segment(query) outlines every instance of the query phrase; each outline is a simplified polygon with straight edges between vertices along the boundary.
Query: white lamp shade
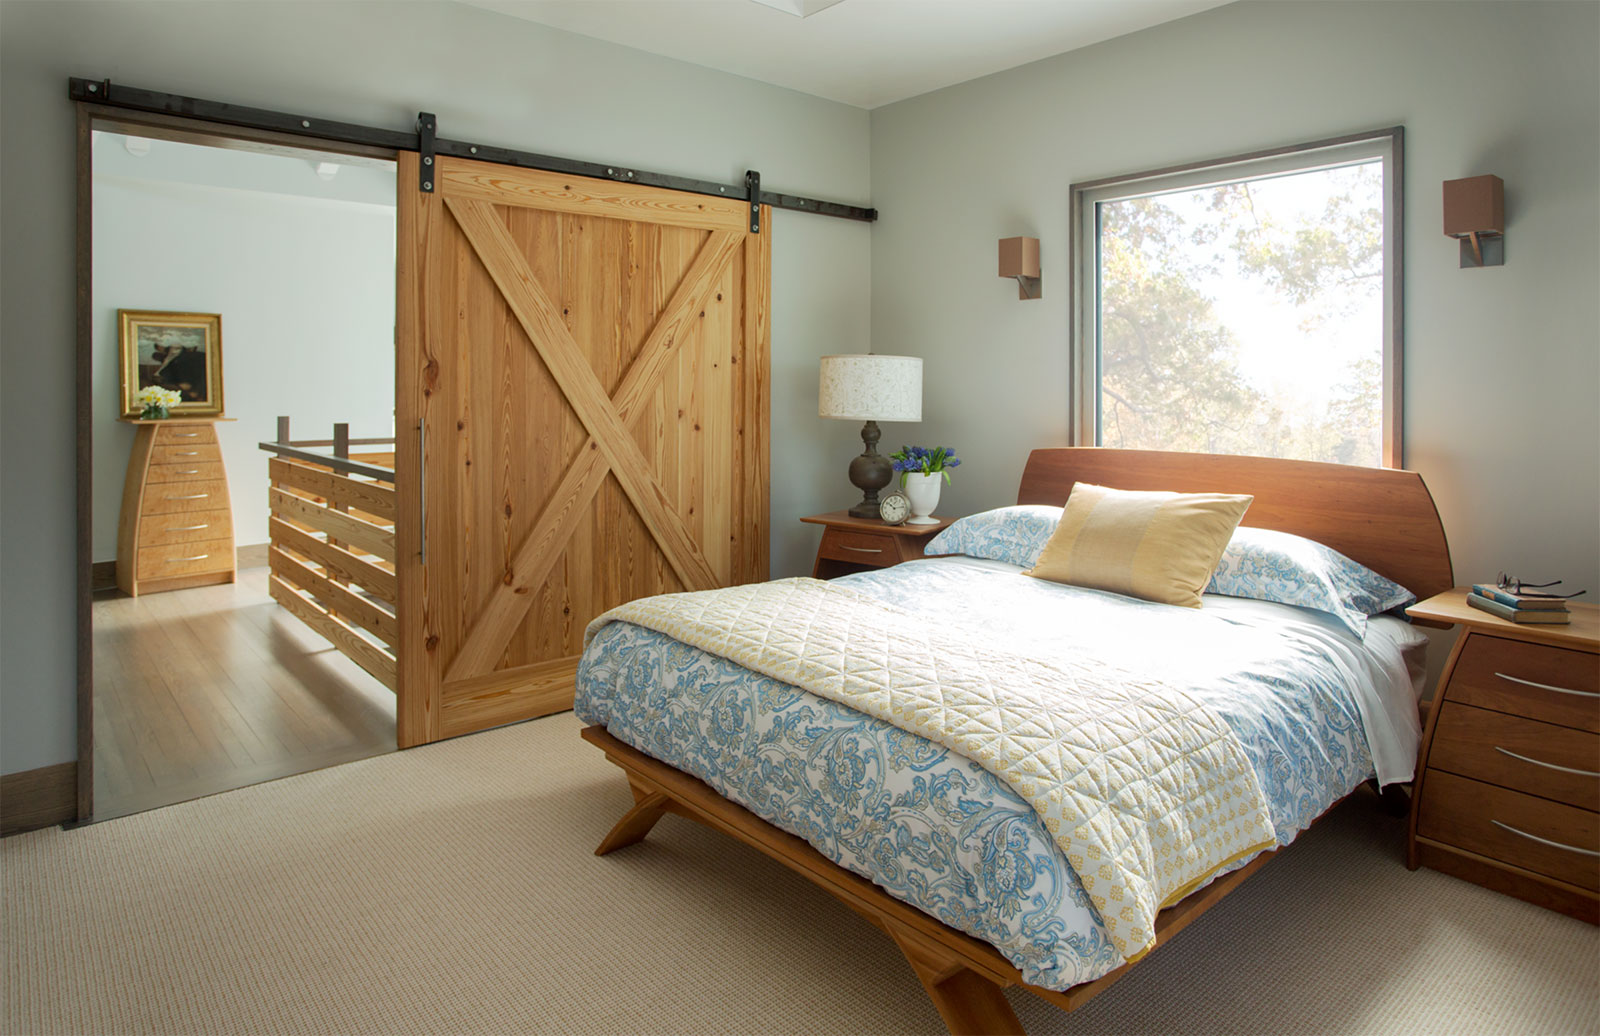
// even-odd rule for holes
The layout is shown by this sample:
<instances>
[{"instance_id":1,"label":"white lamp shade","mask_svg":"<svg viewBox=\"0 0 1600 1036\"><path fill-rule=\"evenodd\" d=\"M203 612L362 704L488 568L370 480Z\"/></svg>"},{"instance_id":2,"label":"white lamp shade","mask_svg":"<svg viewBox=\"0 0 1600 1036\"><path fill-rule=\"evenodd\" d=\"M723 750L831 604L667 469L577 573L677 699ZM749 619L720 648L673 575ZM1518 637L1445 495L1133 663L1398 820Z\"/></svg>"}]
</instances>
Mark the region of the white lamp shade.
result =
<instances>
[{"instance_id":1,"label":"white lamp shade","mask_svg":"<svg viewBox=\"0 0 1600 1036\"><path fill-rule=\"evenodd\" d=\"M918 357L866 354L823 356L820 371L819 416L848 420L920 422L922 408L922 359Z\"/></svg>"}]
</instances>

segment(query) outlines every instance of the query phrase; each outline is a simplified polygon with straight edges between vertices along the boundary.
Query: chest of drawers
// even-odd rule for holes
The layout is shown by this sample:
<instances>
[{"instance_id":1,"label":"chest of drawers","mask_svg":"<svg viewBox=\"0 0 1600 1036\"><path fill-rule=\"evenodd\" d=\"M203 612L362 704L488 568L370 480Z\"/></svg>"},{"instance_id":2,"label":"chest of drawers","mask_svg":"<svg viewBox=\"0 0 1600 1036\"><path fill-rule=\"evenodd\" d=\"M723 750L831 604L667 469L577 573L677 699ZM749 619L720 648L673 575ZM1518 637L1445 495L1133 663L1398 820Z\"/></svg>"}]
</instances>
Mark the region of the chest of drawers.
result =
<instances>
[{"instance_id":1,"label":"chest of drawers","mask_svg":"<svg viewBox=\"0 0 1600 1036\"><path fill-rule=\"evenodd\" d=\"M1408 609L1412 616L1460 624L1465 627L1445 668L1424 735L1413 797L1408 846L1408 866L1432 868L1600 924L1600 636L1600 609L1574 604L1569 626L1522 626L1467 608L1461 587Z\"/></svg>"},{"instance_id":2,"label":"chest of drawers","mask_svg":"<svg viewBox=\"0 0 1600 1036\"><path fill-rule=\"evenodd\" d=\"M117 580L124 593L134 595L235 581L236 557L228 486L213 419L171 418L157 421L136 421L137 431L126 475L118 535Z\"/></svg>"}]
</instances>

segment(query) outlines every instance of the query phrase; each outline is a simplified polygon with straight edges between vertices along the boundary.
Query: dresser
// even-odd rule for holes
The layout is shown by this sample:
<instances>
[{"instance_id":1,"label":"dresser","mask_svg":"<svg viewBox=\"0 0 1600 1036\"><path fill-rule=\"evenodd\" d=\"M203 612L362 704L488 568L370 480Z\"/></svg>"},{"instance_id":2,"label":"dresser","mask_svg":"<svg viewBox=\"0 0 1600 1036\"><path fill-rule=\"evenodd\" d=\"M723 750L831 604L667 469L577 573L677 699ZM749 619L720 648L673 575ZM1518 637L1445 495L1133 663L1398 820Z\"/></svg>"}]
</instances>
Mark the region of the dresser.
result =
<instances>
[{"instance_id":1,"label":"dresser","mask_svg":"<svg viewBox=\"0 0 1600 1036\"><path fill-rule=\"evenodd\" d=\"M217 419L170 418L161 420L128 420L137 430L127 469L118 534L117 581L123 592L134 595L235 581L236 557L228 485L216 432Z\"/></svg>"},{"instance_id":2,"label":"dresser","mask_svg":"<svg viewBox=\"0 0 1600 1036\"><path fill-rule=\"evenodd\" d=\"M1571 625L1522 625L1470 608L1466 601L1469 588L1456 588L1407 609L1412 617L1460 625L1464 628L1445 666L1424 733L1411 807L1407 864L1412 869L1424 865L1594 923L1600 923L1600 607L1573 604Z\"/></svg>"},{"instance_id":3,"label":"dresser","mask_svg":"<svg viewBox=\"0 0 1600 1036\"><path fill-rule=\"evenodd\" d=\"M851 516L846 510L800 518L801 522L822 525L824 530L814 563L813 574L814 578L829 579L857 572L888 567L924 556L924 548L934 535L953 523L953 518L938 519L935 524L915 525L892 525L877 519L864 519Z\"/></svg>"}]
</instances>

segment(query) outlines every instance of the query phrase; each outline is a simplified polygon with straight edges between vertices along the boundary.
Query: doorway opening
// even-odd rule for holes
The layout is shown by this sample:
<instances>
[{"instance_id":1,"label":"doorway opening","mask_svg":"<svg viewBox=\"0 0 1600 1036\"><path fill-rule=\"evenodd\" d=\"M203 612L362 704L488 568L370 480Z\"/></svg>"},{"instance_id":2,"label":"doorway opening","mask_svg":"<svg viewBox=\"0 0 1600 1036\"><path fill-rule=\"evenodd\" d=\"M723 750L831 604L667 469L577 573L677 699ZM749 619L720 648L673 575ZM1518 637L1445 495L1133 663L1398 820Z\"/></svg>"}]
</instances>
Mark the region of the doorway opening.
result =
<instances>
[{"instance_id":1,"label":"doorway opening","mask_svg":"<svg viewBox=\"0 0 1600 1036\"><path fill-rule=\"evenodd\" d=\"M394 680L373 657L391 657L398 636L394 593L382 593L394 570L395 164L391 156L313 150L290 142L249 141L167 124L90 119L89 400L84 420L91 443L90 521L94 820L106 819L396 749Z\"/></svg>"}]
</instances>

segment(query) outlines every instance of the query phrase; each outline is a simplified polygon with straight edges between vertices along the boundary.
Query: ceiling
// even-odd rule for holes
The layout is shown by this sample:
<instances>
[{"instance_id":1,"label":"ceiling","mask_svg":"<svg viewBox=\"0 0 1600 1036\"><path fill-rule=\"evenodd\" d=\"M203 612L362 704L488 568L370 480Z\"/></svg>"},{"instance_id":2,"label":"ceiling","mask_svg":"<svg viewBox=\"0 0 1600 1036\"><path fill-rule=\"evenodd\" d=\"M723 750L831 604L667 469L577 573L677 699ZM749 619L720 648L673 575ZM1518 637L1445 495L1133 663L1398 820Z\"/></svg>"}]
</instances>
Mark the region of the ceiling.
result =
<instances>
[{"instance_id":1,"label":"ceiling","mask_svg":"<svg viewBox=\"0 0 1600 1036\"><path fill-rule=\"evenodd\" d=\"M1017 66L1216 7L1228 0L834 0L830 4L813 0L461 0L469 4L568 31L869 109Z\"/></svg>"}]
</instances>

